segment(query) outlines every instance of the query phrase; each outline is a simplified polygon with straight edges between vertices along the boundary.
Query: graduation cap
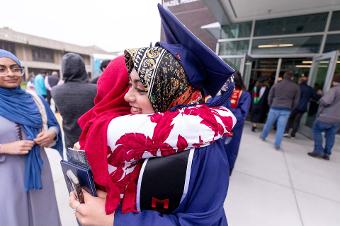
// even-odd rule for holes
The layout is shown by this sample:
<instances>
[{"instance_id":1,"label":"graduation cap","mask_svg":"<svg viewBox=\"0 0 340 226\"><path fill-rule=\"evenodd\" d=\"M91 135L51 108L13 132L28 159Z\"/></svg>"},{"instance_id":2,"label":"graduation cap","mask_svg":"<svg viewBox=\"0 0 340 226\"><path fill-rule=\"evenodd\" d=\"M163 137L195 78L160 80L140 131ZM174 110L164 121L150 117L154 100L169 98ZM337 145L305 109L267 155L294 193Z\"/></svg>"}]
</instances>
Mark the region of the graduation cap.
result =
<instances>
[{"instance_id":1,"label":"graduation cap","mask_svg":"<svg viewBox=\"0 0 340 226\"><path fill-rule=\"evenodd\" d=\"M185 27L169 10L165 9L162 5L158 4L158 7L162 22L162 26L166 37L166 42L159 42L158 45L159 45L171 53L180 63L183 67L185 71L190 84L194 87L205 91L207 95L215 96L227 80L231 77L235 70L228 65L200 40Z\"/></svg>"}]
</instances>

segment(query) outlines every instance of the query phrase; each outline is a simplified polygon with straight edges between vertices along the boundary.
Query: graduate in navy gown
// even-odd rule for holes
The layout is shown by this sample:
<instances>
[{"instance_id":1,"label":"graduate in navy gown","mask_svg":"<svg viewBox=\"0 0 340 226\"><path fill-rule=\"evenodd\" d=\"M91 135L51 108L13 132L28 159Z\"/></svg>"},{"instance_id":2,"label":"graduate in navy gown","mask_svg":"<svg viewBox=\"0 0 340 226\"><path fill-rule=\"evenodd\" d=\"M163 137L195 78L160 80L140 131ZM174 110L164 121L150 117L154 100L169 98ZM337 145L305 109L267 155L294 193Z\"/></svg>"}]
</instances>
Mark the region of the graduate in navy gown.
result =
<instances>
[{"instance_id":1,"label":"graduate in navy gown","mask_svg":"<svg viewBox=\"0 0 340 226\"><path fill-rule=\"evenodd\" d=\"M230 152L226 151L224 145L224 139L217 139L206 145L195 144L192 149L171 156L155 158L144 162L136 184L137 190L137 211L133 212L126 211L126 193L117 209L106 201L113 197L108 193L99 192L97 197L92 197L84 191L85 204L80 204L71 193L70 206L75 209L75 213L79 221L84 225L108 225L123 226L127 225L136 226L142 225L155 226L227 226L224 204L228 189L230 172L229 157ZM163 28L167 39L167 43L160 43L155 47L126 50L125 55L126 66L130 75L130 87L124 98L131 107L132 117L145 114L156 113L157 114L148 116L157 121L162 114L157 113L166 111L164 114L181 109L183 114L194 103L183 101L189 98L194 100L198 91L214 96L228 79L232 90L234 85L230 78L234 71L181 24L170 12L159 5ZM216 115L220 120L214 120L215 116L208 119L214 121L224 121L226 128L233 127L236 121L234 116L230 116ZM178 169L176 163L174 168L168 157L174 157L174 162L185 163L184 173L177 173ZM193 113L192 119L202 124L208 123L198 118L206 116L196 109ZM115 117L108 126L108 146L112 149L117 146L112 139L110 127ZM209 122L208 127L213 127L216 133L226 134L225 128ZM213 101L203 108L211 109L215 106L221 105L221 101ZM163 143L151 142L159 146L159 151L164 150ZM89 147L87 140L83 146L86 152L92 152L86 148ZM183 183L176 187L176 182L182 178ZM176 122L170 126L174 131L177 126ZM95 181L97 173L92 167ZM91 166L92 157L88 155ZM150 200L142 200L149 196ZM188 132L195 133L194 129ZM131 188L127 185L127 191ZM126 141L132 143L131 139ZM176 91L172 88L176 86ZM112 171L116 167L111 167ZM90 128L89 130L98 131Z\"/></svg>"},{"instance_id":2,"label":"graduate in navy gown","mask_svg":"<svg viewBox=\"0 0 340 226\"><path fill-rule=\"evenodd\" d=\"M251 102L251 95L247 91L240 73L237 71L234 75L235 88L233 93L230 99L231 109L237 119L237 123L233 129L233 136L230 141L225 144L225 151L229 152L228 156L230 168L230 173L232 173L238 154L245 120L248 114Z\"/></svg>"}]
</instances>

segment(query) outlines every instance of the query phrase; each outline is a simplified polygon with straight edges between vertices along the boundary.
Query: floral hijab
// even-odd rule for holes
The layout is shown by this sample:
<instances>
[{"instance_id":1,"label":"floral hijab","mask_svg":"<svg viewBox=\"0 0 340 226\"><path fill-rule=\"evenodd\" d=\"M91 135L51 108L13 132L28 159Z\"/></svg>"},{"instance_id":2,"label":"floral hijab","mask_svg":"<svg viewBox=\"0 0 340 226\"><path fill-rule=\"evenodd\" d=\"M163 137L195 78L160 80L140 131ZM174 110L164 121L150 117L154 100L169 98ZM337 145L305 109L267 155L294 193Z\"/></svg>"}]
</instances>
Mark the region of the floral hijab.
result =
<instances>
[{"instance_id":1,"label":"floral hijab","mask_svg":"<svg viewBox=\"0 0 340 226\"><path fill-rule=\"evenodd\" d=\"M180 59L177 59L165 49L161 47L144 47L146 48L128 49L124 52L126 64L129 73L134 69L136 70L142 83L148 91L148 97L153 107L156 112L164 112L170 108L179 104L187 104L199 102L202 98L200 91L194 89L189 83L186 77L185 71L179 62Z\"/></svg>"}]
</instances>

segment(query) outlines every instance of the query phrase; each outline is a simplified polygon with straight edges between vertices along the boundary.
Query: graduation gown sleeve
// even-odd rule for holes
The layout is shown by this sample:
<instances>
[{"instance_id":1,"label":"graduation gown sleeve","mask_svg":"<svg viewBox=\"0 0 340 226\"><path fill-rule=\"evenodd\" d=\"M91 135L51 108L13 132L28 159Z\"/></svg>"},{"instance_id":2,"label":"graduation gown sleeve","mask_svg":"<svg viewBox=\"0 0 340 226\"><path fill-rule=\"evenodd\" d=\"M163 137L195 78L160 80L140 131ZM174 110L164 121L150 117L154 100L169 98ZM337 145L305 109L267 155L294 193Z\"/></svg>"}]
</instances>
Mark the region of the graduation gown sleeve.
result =
<instances>
[{"instance_id":1,"label":"graduation gown sleeve","mask_svg":"<svg viewBox=\"0 0 340 226\"><path fill-rule=\"evenodd\" d=\"M119 210L115 212L114 226L124 226L128 225L133 226L145 225L152 226L227 226L227 222L223 206L224 201L226 197L229 180L229 166L227 154L224 149L224 144L222 138L216 142L206 147L195 150L191 169L188 193L179 206L172 214L164 214L154 211L143 211L139 213L134 213L122 214Z\"/></svg>"}]
</instances>

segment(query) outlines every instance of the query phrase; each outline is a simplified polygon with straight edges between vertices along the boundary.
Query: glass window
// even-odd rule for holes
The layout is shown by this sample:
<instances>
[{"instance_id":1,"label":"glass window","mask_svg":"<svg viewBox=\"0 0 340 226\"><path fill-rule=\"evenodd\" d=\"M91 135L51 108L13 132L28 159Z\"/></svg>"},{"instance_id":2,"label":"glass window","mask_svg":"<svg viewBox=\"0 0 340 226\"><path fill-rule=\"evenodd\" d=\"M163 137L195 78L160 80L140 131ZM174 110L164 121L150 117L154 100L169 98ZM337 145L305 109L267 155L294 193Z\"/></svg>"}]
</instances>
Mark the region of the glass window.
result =
<instances>
[{"instance_id":1,"label":"glass window","mask_svg":"<svg viewBox=\"0 0 340 226\"><path fill-rule=\"evenodd\" d=\"M332 31L336 30L340 30L340 11L337 11L333 12L330 25L329 30Z\"/></svg>"},{"instance_id":2,"label":"glass window","mask_svg":"<svg viewBox=\"0 0 340 226\"><path fill-rule=\"evenodd\" d=\"M223 25L221 28L221 33L220 37L221 39L226 38L235 38L246 37L250 37L251 29L252 22L248 21L250 22L237 23L228 25Z\"/></svg>"},{"instance_id":3,"label":"glass window","mask_svg":"<svg viewBox=\"0 0 340 226\"><path fill-rule=\"evenodd\" d=\"M0 40L0 49L2 49L12 52L13 54L17 54L15 52L15 45L14 43Z\"/></svg>"},{"instance_id":4,"label":"glass window","mask_svg":"<svg viewBox=\"0 0 340 226\"><path fill-rule=\"evenodd\" d=\"M275 80L276 70L277 72L278 59L272 58L263 58L261 59L254 59L252 63L252 65L250 77L248 90L252 90L254 87L256 82L260 77L265 78L265 82L270 86L272 86Z\"/></svg>"},{"instance_id":5,"label":"glass window","mask_svg":"<svg viewBox=\"0 0 340 226\"><path fill-rule=\"evenodd\" d=\"M282 74L288 70L293 71L294 75L294 80L297 84L301 76L305 76L308 77L311 66L312 60L312 58L283 58L282 61L280 71L281 69Z\"/></svg>"},{"instance_id":6,"label":"glass window","mask_svg":"<svg viewBox=\"0 0 340 226\"><path fill-rule=\"evenodd\" d=\"M240 55L244 54L248 52L249 42L249 40L244 40L240 41L234 41L220 42L219 45L219 55Z\"/></svg>"},{"instance_id":7,"label":"glass window","mask_svg":"<svg viewBox=\"0 0 340 226\"><path fill-rule=\"evenodd\" d=\"M333 35L328 35L326 40L325 49L324 47L324 52L329 52L335 50L340 50L340 34L337 34Z\"/></svg>"},{"instance_id":8,"label":"glass window","mask_svg":"<svg viewBox=\"0 0 340 226\"><path fill-rule=\"evenodd\" d=\"M53 50L45 48L36 47L32 47L32 58L34 61L49 62L54 62L54 54Z\"/></svg>"},{"instance_id":9,"label":"glass window","mask_svg":"<svg viewBox=\"0 0 340 226\"><path fill-rule=\"evenodd\" d=\"M305 36L303 37L292 37L286 38L264 39L254 39L252 47L252 54L268 54L272 55L281 54L289 54L312 53L318 53L320 49L321 39L322 41L322 36Z\"/></svg>"},{"instance_id":10,"label":"glass window","mask_svg":"<svg viewBox=\"0 0 340 226\"><path fill-rule=\"evenodd\" d=\"M236 70L240 70L241 62L241 58L224 58L223 60L234 69Z\"/></svg>"},{"instance_id":11,"label":"glass window","mask_svg":"<svg viewBox=\"0 0 340 226\"><path fill-rule=\"evenodd\" d=\"M260 20L256 21L255 26L254 36L280 35L288 34L303 33L316 32L320 32L324 31L328 14L329 13L322 13L320 14L313 14L300 16L296 16L281 18L270 19L264 20Z\"/></svg>"}]
</instances>

